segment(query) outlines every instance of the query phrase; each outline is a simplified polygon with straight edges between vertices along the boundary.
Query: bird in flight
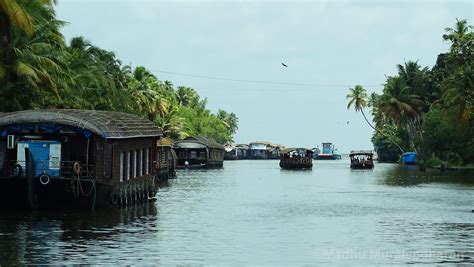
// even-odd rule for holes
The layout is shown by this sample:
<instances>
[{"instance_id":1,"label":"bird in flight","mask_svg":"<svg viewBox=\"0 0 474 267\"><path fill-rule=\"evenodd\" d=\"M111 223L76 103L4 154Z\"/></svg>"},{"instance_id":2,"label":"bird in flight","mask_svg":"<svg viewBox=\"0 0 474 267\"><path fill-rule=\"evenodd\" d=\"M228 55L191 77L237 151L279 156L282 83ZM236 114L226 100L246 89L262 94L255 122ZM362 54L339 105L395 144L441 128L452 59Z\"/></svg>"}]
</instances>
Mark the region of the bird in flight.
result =
<instances>
[{"instance_id":1,"label":"bird in flight","mask_svg":"<svg viewBox=\"0 0 474 267\"><path fill-rule=\"evenodd\" d=\"M282 62L282 64L281 62L282 66L287 67L289 66L287 65L286 64Z\"/></svg>"}]
</instances>

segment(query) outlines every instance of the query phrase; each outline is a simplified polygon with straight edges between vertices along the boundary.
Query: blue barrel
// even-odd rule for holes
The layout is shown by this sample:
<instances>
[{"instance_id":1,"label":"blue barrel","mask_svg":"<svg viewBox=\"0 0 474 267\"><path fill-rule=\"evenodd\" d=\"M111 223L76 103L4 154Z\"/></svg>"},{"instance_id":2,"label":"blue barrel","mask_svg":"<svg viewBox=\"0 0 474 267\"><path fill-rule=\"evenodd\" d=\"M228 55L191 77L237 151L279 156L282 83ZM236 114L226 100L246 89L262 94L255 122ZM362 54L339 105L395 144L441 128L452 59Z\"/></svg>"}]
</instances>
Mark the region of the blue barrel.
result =
<instances>
[{"instance_id":1,"label":"blue barrel","mask_svg":"<svg viewBox=\"0 0 474 267\"><path fill-rule=\"evenodd\" d=\"M416 163L416 153L414 152L404 152L402 156L402 163L405 165L415 165Z\"/></svg>"}]
</instances>

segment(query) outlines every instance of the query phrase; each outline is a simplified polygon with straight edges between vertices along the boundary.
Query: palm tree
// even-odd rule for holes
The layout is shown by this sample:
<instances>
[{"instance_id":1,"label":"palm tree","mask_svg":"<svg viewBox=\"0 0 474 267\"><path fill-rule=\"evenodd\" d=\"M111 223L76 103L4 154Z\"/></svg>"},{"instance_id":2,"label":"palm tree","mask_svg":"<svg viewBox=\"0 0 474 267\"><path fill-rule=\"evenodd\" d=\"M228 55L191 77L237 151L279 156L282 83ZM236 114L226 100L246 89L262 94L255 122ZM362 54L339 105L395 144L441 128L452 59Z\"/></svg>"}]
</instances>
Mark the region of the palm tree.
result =
<instances>
[{"instance_id":1,"label":"palm tree","mask_svg":"<svg viewBox=\"0 0 474 267\"><path fill-rule=\"evenodd\" d=\"M193 106L197 105L199 101L199 97L196 91L192 88L191 87L179 86L176 91L176 98L180 106Z\"/></svg>"},{"instance_id":2,"label":"palm tree","mask_svg":"<svg viewBox=\"0 0 474 267\"><path fill-rule=\"evenodd\" d=\"M384 92L379 101L378 110L386 117L395 121L398 125L406 128L409 134L411 142L416 149L414 142L416 137L419 137L422 142L423 140L423 135L421 131L421 108L424 103L420 100L419 96L411 93L409 87L407 87L404 81L401 77L388 77L387 82L384 88Z\"/></svg>"},{"instance_id":3,"label":"palm tree","mask_svg":"<svg viewBox=\"0 0 474 267\"><path fill-rule=\"evenodd\" d=\"M350 88L349 90L349 94L347 94L346 98L349 99L348 106L347 104L347 109L350 109L353 105L354 107L356 112L361 112L365 120L370 127L377 132L386 137L394 144L399 148L402 153L404 152L402 148L389 137L385 135L370 123L366 116L364 112L364 107L365 109L368 105L369 101L367 93L365 89L360 85L356 85L354 88Z\"/></svg>"},{"instance_id":4,"label":"palm tree","mask_svg":"<svg viewBox=\"0 0 474 267\"><path fill-rule=\"evenodd\" d=\"M228 113L225 111L221 109L219 109L217 115L217 116L224 124L227 129L231 135L235 133L237 131L238 127L238 117L233 113Z\"/></svg>"},{"instance_id":5,"label":"palm tree","mask_svg":"<svg viewBox=\"0 0 474 267\"><path fill-rule=\"evenodd\" d=\"M41 1L33 0L29 1L25 0L0 0L0 45L2 48L0 52L0 96L4 94L8 83L12 79L11 77L14 64L14 51L17 50L14 44L12 44L14 38L12 37L17 30L24 34L25 32L27 38L31 37L35 31L35 26L34 22L39 20L39 15L45 11L47 12L53 3L47 0ZM31 69L27 69L23 65L17 68L17 71L21 71L22 73L31 72Z\"/></svg>"},{"instance_id":6,"label":"palm tree","mask_svg":"<svg viewBox=\"0 0 474 267\"><path fill-rule=\"evenodd\" d=\"M474 28L470 24L469 26L466 20L460 20L456 19L456 23L454 28L445 28L446 33L443 35L443 39L452 43L451 49L451 53L459 60L465 63L472 56L472 52L474 44L474 41L472 37L473 33L469 30Z\"/></svg>"},{"instance_id":7,"label":"palm tree","mask_svg":"<svg viewBox=\"0 0 474 267\"><path fill-rule=\"evenodd\" d=\"M451 47L450 58L453 61L450 67L451 71L451 75L443 82L442 86L444 90L442 95L442 99L447 106L453 107L458 110L458 121L462 124L469 122L474 115L474 72L472 68L474 63L473 58L474 37L473 26L467 24L467 20L456 20L455 28L445 28L446 34L443 35L443 39L452 43Z\"/></svg>"}]
</instances>

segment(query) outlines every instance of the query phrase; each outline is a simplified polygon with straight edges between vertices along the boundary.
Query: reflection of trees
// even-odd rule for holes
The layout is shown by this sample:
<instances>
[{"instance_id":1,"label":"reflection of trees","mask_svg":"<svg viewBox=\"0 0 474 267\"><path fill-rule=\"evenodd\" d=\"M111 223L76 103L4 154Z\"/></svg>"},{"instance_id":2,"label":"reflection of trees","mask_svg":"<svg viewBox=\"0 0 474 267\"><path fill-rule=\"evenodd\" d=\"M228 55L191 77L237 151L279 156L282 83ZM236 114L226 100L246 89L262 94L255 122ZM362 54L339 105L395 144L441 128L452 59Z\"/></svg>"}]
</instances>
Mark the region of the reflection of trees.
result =
<instances>
[{"instance_id":1,"label":"reflection of trees","mask_svg":"<svg viewBox=\"0 0 474 267\"><path fill-rule=\"evenodd\" d=\"M385 171L382 176L382 183L386 185L393 186L413 186L425 183L431 183L435 182L444 183L450 183L470 185L474 185L474 180L471 178L473 174L458 172L448 172L442 173L437 170L432 170L424 172L420 172L416 166L405 166L401 165L394 168L390 168Z\"/></svg>"},{"instance_id":2,"label":"reflection of trees","mask_svg":"<svg viewBox=\"0 0 474 267\"><path fill-rule=\"evenodd\" d=\"M61 259L61 249L58 245L62 242L73 243L81 240L110 239L114 235L121 234L121 228L125 232L129 225L141 221L148 225L156 223L157 215L158 211L154 202L149 202L141 205L137 205L121 209L116 209L98 210L94 212L86 211L50 211L43 211L23 213L12 211L4 212L2 217L0 217L0 266L49 263L48 261Z\"/></svg>"}]
</instances>

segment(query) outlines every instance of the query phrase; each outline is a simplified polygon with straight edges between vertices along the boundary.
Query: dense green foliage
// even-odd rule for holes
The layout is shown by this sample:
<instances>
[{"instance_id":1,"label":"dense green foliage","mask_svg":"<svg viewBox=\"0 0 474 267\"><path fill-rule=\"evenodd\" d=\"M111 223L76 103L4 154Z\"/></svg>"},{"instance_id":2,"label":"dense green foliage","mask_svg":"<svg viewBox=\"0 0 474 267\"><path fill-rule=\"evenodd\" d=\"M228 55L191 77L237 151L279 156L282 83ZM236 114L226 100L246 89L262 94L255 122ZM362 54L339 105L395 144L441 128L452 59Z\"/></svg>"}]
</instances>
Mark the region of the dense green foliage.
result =
<instances>
[{"instance_id":1,"label":"dense green foliage","mask_svg":"<svg viewBox=\"0 0 474 267\"><path fill-rule=\"evenodd\" d=\"M398 75L387 77L382 94L372 94L369 98L362 87L356 86L358 93L354 94L355 89L351 88L348 97L350 101L348 107L353 103L362 103L358 108L356 104L356 111L362 111L366 107L370 107L374 116L375 132L372 140L381 157L389 161L397 160L400 156L402 151L416 151L421 161L439 162L446 161L456 165L464 165L474 163L474 33L466 20L457 20L454 28L446 28L443 40L449 42L451 46L448 52L438 55L437 61L434 68L422 67L415 61L409 61L397 66ZM355 99L359 96L363 97L363 101Z\"/></svg>"},{"instance_id":2,"label":"dense green foliage","mask_svg":"<svg viewBox=\"0 0 474 267\"><path fill-rule=\"evenodd\" d=\"M143 66L133 69L127 65L123 65L114 53L95 46L82 37L73 38L68 45L59 31L65 23L56 19L53 1L43 0L0 0L0 100L2 104L0 111L6 112L26 109L47 108L65 108L107 110L132 113L146 117L155 122L162 128L166 135L174 139L178 139L191 135L202 135L222 143L231 141L237 129L238 119L234 113L228 113L222 110L215 114L206 109L207 99L201 99L195 89L188 87L174 87L170 81L161 81Z\"/></svg>"}]
</instances>

